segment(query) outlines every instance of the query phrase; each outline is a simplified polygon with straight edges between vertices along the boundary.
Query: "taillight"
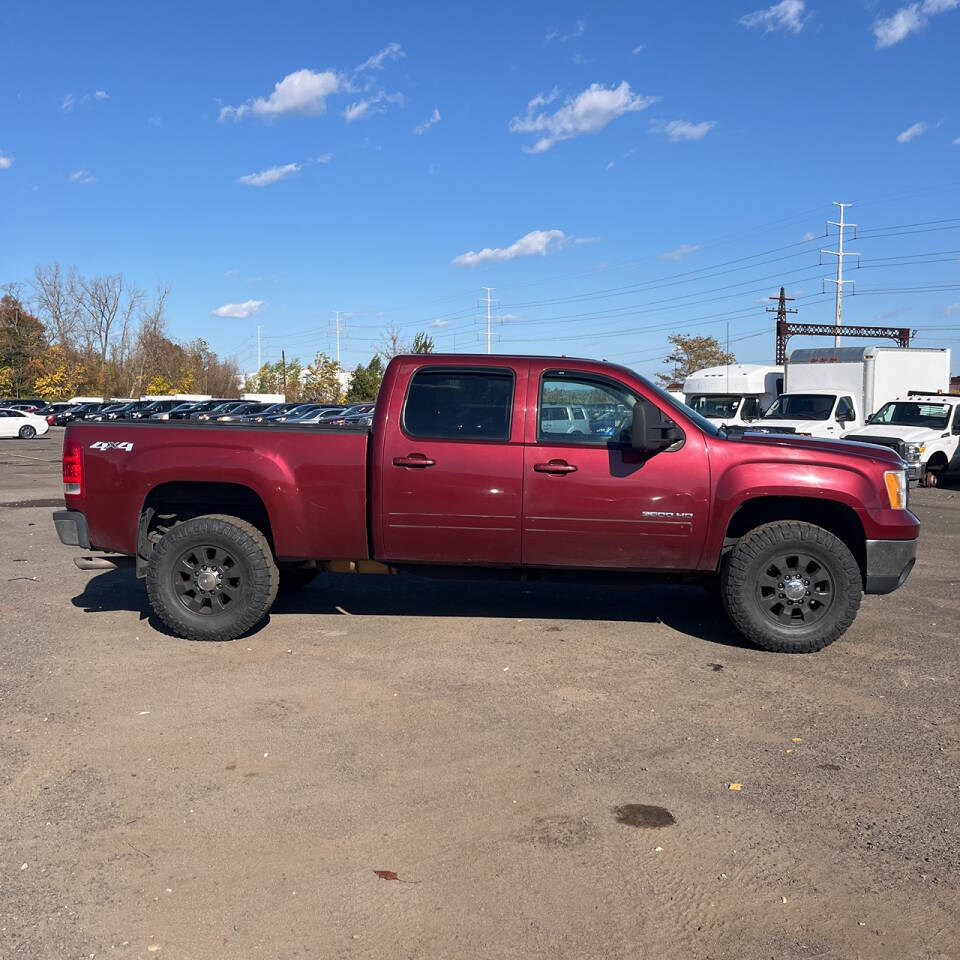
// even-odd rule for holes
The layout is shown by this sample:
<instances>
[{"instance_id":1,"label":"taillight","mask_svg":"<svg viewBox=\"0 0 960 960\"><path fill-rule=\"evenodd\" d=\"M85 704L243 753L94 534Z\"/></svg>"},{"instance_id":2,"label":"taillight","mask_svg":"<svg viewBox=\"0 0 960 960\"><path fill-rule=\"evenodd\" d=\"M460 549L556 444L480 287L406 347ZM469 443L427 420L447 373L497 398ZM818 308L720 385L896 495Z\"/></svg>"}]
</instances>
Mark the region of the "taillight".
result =
<instances>
[{"instance_id":1,"label":"taillight","mask_svg":"<svg viewBox=\"0 0 960 960\"><path fill-rule=\"evenodd\" d=\"M83 495L83 455L82 446L74 442L65 442L63 447L62 462L62 476L65 494L72 495Z\"/></svg>"},{"instance_id":2,"label":"taillight","mask_svg":"<svg viewBox=\"0 0 960 960\"><path fill-rule=\"evenodd\" d=\"M47 415L46 420L47 424L51 426L54 425L54 415Z\"/></svg>"}]
</instances>

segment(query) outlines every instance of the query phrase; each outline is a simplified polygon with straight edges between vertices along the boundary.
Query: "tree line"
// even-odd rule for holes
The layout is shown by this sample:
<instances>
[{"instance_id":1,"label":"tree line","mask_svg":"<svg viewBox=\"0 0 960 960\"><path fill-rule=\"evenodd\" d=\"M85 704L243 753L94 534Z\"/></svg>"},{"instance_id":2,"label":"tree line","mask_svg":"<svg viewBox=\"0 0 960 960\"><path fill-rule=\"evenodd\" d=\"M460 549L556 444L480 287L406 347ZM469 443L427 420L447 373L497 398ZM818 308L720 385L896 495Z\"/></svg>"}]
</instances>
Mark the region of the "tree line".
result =
<instances>
[{"instance_id":1,"label":"tree line","mask_svg":"<svg viewBox=\"0 0 960 960\"><path fill-rule=\"evenodd\" d=\"M0 397L40 398L51 403L87 393L111 398L178 393L201 393L228 399L243 391L284 393L288 400L350 401L375 400L387 362L397 353L433 353L433 339L421 331L410 343L404 340L396 328L389 329L369 363L357 366L346 379L339 364L321 351L306 364L297 358L264 364L255 375L244 378L235 358L220 357L201 336L182 343L169 333L167 310L170 288L160 285L149 295L118 274L86 276L55 263L37 266L30 281L0 286Z\"/></svg>"}]
</instances>

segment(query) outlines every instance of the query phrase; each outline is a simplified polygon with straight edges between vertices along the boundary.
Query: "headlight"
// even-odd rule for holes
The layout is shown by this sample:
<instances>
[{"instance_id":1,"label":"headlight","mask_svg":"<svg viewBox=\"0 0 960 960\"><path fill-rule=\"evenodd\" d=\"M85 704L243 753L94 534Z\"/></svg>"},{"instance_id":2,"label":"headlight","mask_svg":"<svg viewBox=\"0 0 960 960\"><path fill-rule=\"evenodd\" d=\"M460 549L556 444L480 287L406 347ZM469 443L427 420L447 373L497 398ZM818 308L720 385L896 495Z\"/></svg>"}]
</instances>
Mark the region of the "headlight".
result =
<instances>
[{"instance_id":1,"label":"headlight","mask_svg":"<svg viewBox=\"0 0 960 960\"><path fill-rule=\"evenodd\" d=\"M921 459L925 449L925 444L919 443L907 443L905 446L905 459L909 462L917 462Z\"/></svg>"},{"instance_id":2,"label":"headlight","mask_svg":"<svg viewBox=\"0 0 960 960\"><path fill-rule=\"evenodd\" d=\"M884 481L890 508L899 510L907 508L907 494L908 484L906 471L901 470L884 471Z\"/></svg>"}]
</instances>

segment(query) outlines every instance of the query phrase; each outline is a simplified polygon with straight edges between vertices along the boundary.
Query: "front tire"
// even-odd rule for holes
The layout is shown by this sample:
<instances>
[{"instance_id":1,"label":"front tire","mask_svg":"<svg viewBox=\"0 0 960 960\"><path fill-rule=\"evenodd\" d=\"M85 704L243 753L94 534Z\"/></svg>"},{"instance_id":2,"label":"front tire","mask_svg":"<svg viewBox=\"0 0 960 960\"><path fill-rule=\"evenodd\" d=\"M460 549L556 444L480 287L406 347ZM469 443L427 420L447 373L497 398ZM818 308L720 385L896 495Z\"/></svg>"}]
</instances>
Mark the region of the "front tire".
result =
<instances>
[{"instance_id":1,"label":"front tire","mask_svg":"<svg viewBox=\"0 0 960 960\"><path fill-rule=\"evenodd\" d=\"M37 431L35 427L29 424L26 424L20 428L18 435L21 439L28 440L32 439L37 436Z\"/></svg>"},{"instance_id":2,"label":"front tire","mask_svg":"<svg viewBox=\"0 0 960 960\"><path fill-rule=\"evenodd\" d=\"M148 565L146 583L151 606L158 617L178 636L195 641L222 641L235 639L248 631L266 616L277 594L279 574L267 539L259 529L244 520L228 515L205 515L180 523L168 531L154 547Z\"/></svg>"},{"instance_id":3,"label":"front tire","mask_svg":"<svg viewBox=\"0 0 960 960\"><path fill-rule=\"evenodd\" d=\"M763 525L749 532L739 540L724 563L722 574L723 602L731 621L744 636L762 649L776 652L807 653L822 649L840 637L851 625L859 609L862 590L861 571L854 556L844 543L824 528L800 521L781 521Z\"/></svg>"}]
</instances>

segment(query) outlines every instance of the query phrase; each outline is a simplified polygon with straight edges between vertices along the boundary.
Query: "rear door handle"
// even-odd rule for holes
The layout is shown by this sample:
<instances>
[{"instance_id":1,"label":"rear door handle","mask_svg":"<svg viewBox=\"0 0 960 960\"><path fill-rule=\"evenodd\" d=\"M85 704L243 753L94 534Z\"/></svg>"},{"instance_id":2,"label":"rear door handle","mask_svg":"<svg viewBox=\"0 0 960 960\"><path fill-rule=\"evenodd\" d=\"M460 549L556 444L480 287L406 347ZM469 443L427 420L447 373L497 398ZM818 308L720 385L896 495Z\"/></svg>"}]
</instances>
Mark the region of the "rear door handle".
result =
<instances>
[{"instance_id":1,"label":"rear door handle","mask_svg":"<svg viewBox=\"0 0 960 960\"><path fill-rule=\"evenodd\" d=\"M425 468L435 465L436 461L427 457L422 454L412 454L406 457L397 457L393 458L393 465L400 467Z\"/></svg>"},{"instance_id":2,"label":"rear door handle","mask_svg":"<svg viewBox=\"0 0 960 960\"><path fill-rule=\"evenodd\" d=\"M536 463L534 466L534 472L553 474L566 474L576 472L578 468L574 465L569 464L564 460L553 460L543 463Z\"/></svg>"}]
</instances>

